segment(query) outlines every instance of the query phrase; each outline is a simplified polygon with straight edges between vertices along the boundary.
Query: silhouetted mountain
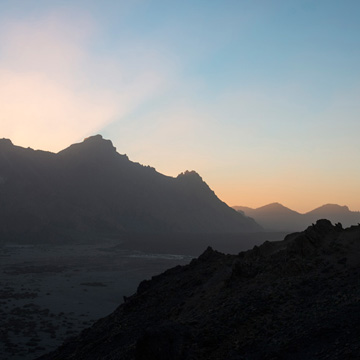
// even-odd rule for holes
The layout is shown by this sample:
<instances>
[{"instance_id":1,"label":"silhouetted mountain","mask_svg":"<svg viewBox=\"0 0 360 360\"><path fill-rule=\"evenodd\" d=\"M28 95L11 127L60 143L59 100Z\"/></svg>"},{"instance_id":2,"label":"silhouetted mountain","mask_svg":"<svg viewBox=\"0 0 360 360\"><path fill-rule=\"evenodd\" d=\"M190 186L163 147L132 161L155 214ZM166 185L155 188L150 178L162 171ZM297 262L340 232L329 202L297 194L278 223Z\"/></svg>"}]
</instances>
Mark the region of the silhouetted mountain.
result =
<instances>
[{"instance_id":1,"label":"silhouetted mountain","mask_svg":"<svg viewBox=\"0 0 360 360\"><path fill-rule=\"evenodd\" d=\"M40 358L41 360L82 359L90 360L94 359L155 360L163 359L182 360L230 360L249 359L253 360L288 359L360 359L360 289L358 285L360 273L360 225L343 230L341 226L334 226L327 220L321 220L303 232L289 235L282 241L264 244L237 255L225 255L209 248L199 257L186 266L178 266L139 284L136 294L130 297L109 316L100 320L76 337L69 340L56 351Z\"/></svg>"},{"instance_id":2,"label":"silhouetted mountain","mask_svg":"<svg viewBox=\"0 0 360 360\"><path fill-rule=\"evenodd\" d=\"M232 207L236 210L239 211L245 215L255 219L265 230L274 231L298 231L302 229L309 223L314 223L319 219L325 218L328 219L334 223L340 222L345 228L360 223L360 212L356 212L350 211L348 207L334 204L330 204L324 205L309 212L302 214L285 207L278 203L273 203L268 205L254 209L248 207L236 206Z\"/></svg>"},{"instance_id":3,"label":"silhouetted mountain","mask_svg":"<svg viewBox=\"0 0 360 360\"><path fill-rule=\"evenodd\" d=\"M273 203L256 209L252 209L247 207L235 206L234 209L242 211L243 215L249 216L255 219L265 229L272 231L276 231L299 230L305 227L301 214L289 209L278 203Z\"/></svg>"},{"instance_id":4,"label":"silhouetted mountain","mask_svg":"<svg viewBox=\"0 0 360 360\"><path fill-rule=\"evenodd\" d=\"M305 217L314 222L314 219L325 218L330 219L333 223L340 222L345 227L353 225L360 223L360 212L356 211L350 211L347 206L342 206L335 204L326 204L309 212L305 214Z\"/></svg>"},{"instance_id":5,"label":"silhouetted mountain","mask_svg":"<svg viewBox=\"0 0 360 360\"><path fill-rule=\"evenodd\" d=\"M162 175L153 168L129 161L127 155L119 155L111 142L98 135L86 139L81 143L72 145L57 154L14 146L9 139L0 140L0 238L4 241L62 241L118 234L136 232L200 232L209 233L254 231L261 229L254 221L238 213L217 198L213 192L197 173L187 171L175 178Z\"/></svg>"}]
</instances>

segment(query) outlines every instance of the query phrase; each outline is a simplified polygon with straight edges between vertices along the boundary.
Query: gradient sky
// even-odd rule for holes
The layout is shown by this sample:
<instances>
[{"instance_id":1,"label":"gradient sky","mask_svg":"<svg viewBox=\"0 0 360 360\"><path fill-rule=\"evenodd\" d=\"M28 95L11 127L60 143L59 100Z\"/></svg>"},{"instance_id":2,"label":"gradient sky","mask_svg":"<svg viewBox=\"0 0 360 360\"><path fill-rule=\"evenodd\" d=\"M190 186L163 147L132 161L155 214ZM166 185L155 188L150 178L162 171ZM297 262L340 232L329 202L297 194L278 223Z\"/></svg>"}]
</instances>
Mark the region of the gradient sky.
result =
<instances>
[{"instance_id":1,"label":"gradient sky","mask_svg":"<svg viewBox=\"0 0 360 360\"><path fill-rule=\"evenodd\" d=\"M360 4L357 0L282 0L202 0L162 1L152 0L82 1L0 0L0 137L10 138L16 145L56 152L90 135L99 133L112 141L120 153L126 153L131 160L155 167L160 172L173 177L185 170L196 170L222 200L230 205L261 206L271 202L279 202L297 211L304 212L326 203L346 204L353 210L360 210Z\"/></svg>"}]
</instances>

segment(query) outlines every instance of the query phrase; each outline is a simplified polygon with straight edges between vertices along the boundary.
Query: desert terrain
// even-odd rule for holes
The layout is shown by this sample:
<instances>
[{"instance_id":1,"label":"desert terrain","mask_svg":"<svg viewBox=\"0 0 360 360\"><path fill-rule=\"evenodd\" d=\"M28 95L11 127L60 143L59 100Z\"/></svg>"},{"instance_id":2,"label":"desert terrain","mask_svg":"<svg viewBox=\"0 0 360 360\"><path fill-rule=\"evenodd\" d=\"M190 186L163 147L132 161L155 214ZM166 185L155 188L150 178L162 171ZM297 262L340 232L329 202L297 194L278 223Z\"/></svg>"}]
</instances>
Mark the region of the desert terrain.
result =
<instances>
[{"instance_id":1,"label":"desert terrain","mask_svg":"<svg viewBox=\"0 0 360 360\"><path fill-rule=\"evenodd\" d=\"M56 348L66 339L78 334L97 320L111 313L124 301L124 297L132 295L140 282L177 265L183 265L188 263L210 245L219 250L230 253L236 253L260 244L264 241L281 239L282 233L236 234L213 235L197 234L159 235L152 235L149 242L149 236L141 235L129 235L125 240L106 239L98 243L55 245L44 244L30 245L1 244L0 252L0 357L9 360L32 359Z\"/></svg>"},{"instance_id":2,"label":"desert terrain","mask_svg":"<svg viewBox=\"0 0 360 360\"><path fill-rule=\"evenodd\" d=\"M1 246L0 251L0 329L0 358L5 359L31 359L60 345L64 339L77 334L96 320L109 314L123 301L123 297L132 294L140 281L175 265L188 263L192 256L187 255L147 254L139 251L123 250L117 248L111 243L100 245L36 246Z\"/></svg>"}]
</instances>

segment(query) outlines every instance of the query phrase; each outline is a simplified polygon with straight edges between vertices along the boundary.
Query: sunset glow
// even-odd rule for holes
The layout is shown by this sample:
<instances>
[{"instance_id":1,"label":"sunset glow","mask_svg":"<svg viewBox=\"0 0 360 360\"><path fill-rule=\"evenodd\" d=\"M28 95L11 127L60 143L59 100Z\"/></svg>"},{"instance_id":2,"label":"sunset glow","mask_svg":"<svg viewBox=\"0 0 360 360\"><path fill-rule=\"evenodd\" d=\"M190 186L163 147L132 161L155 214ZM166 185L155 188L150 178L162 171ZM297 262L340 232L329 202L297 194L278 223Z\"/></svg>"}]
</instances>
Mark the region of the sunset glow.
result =
<instances>
[{"instance_id":1,"label":"sunset glow","mask_svg":"<svg viewBox=\"0 0 360 360\"><path fill-rule=\"evenodd\" d=\"M10 138L15 145L56 152L97 132L112 141L118 152L127 154L131 160L155 167L158 172L174 177L186 170L196 170L222 200L231 205L257 207L273 202L278 202L296 211L305 212L327 203L346 205L352 210L360 210L360 143L359 139L360 125L360 3L356 1L225 1L221 2L193 1L170 2L166 1L17 1L3 0L0 5L0 138Z\"/></svg>"}]
</instances>

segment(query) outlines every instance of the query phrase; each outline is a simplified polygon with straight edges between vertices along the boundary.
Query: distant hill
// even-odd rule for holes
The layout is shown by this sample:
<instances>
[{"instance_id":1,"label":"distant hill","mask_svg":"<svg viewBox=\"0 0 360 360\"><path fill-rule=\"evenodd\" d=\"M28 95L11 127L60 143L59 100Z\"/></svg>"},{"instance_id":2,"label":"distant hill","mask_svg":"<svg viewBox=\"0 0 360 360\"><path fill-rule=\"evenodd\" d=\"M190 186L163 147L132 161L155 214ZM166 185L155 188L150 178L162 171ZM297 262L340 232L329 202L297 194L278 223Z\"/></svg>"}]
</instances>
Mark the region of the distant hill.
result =
<instances>
[{"instance_id":1,"label":"distant hill","mask_svg":"<svg viewBox=\"0 0 360 360\"><path fill-rule=\"evenodd\" d=\"M151 232L232 233L262 230L260 226L253 220L235 211L220 200L196 172L187 171L174 178L160 174L153 168L132 162L126 156L118 153L110 140L104 140L99 134L85 139L82 143L74 144L57 154L16 146L8 139L0 139L0 237L1 241L32 242L45 241L49 242L68 241L131 233Z\"/></svg>"},{"instance_id":2,"label":"distant hill","mask_svg":"<svg viewBox=\"0 0 360 360\"><path fill-rule=\"evenodd\" d=\"M172 359L176 360L305 359L360 359L360 289L359 285L360 266L360 225L343 230L340 226L333 226L328 220L321 220L301 233L289 234L283 241L269 242L237 255L226 255L208 248L201 256L185 266L178 266L141 283L135 294L128 298L111 314L66 342L54 352L42 356L38 360L79 359L118 359L139 360Z\"/></svg>"},{"instance_id":3,"label":"distant hill","mask_svg":"<svg viewBox=\"0 0 360 360\"><path fill-rule=\"evenodd\" d=\"M350 211L348 207L334 204L327 204L313 210L304 214L299 213L288 208L278 203L273 203L255 209L241 206L234 206L233 208L247 216L254 218L265 230L274 231L299 231L304 228L307 224L315 222L320 219L328 219L334 223L341 223L345 228L360 223L360 212L356 212Z\"/></svg>"}]
</instances>

